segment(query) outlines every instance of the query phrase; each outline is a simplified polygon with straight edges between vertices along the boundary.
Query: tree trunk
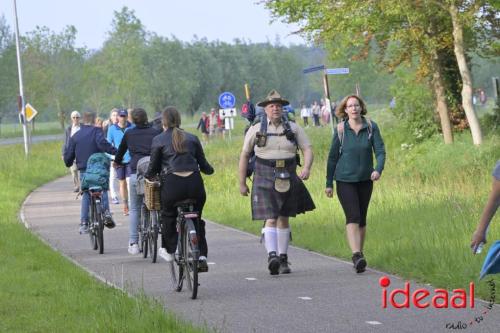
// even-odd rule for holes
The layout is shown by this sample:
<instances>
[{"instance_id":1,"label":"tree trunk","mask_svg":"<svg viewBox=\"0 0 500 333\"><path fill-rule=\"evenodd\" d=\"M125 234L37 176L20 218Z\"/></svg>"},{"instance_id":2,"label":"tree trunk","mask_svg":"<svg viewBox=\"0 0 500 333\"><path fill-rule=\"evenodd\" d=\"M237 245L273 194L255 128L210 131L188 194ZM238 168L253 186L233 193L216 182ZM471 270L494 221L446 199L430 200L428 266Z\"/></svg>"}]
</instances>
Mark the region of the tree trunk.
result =
<instances>
[{"instance_id":1,"label":"tree trunk","mask_svg":"<svg viewBox=\"0 0 500 333\"><path fill-rule=\"evenodd\" d=\"M448 105L447 104L445 91L441 74L437 68L434 71L432 82L434 89L436 97L436 106L439 116L445 145L446 144L453 144L453 137L449 115Z\"/></svg>"},{"instance_id":2,"label":"tree trunk","mask_svg":"<svg viewBox=\"0 0 500 333\"><path fill-rule=\"evenodd\" d=\"M471 131L473 142L476 146L482 144L482 134L480 126L472 101L472 80L465 56L463 34L463 27L459 18L458 8L454 4L450 4L449 8L449 12L451 16L453 25L454 50L462 80L462 103Z\"/></svg>"}]
</instances>

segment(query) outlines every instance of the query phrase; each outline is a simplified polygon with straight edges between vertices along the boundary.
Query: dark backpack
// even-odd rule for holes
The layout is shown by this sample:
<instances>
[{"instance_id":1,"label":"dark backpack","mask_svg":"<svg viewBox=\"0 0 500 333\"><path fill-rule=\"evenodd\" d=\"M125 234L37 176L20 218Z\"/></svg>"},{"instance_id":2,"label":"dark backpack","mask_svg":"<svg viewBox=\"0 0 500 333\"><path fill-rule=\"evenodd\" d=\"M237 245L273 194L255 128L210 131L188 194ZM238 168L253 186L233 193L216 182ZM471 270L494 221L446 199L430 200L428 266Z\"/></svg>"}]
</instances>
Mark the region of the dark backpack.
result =
<instances>
[{"instance_id":1,"label":"dark backpack","mask_svg":"<svg viewBox=\"0 0 500 333\"><path fill-rule=\"evenodd\" d=\"M110 162L110 158L104 153L93 153L89 158L87 162L87 167L85 172L82 177L81 186L81 190L87 190L92 187L100 186L105 191L109 189Z\"/></svg>"}]
</instances>

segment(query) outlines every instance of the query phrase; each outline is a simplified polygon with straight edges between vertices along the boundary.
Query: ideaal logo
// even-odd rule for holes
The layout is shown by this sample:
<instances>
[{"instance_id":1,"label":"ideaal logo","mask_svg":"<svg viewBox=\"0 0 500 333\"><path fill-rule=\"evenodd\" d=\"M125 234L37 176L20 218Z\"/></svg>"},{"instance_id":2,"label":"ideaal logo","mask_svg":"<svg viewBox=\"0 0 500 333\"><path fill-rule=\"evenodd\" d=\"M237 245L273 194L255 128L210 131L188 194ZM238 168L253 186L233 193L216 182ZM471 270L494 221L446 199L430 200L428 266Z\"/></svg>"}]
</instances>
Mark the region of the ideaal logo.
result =
<instances>
[{"instance_id":1,"label":"ideaal logo","mask_svg":"<svg viewBox=\"0 0 500 333\"><path fill-rule=\"evenodd\" d=\"M467 308L475 309L474 293L475 287L474 282L470 282L468 290L464 289L454 289L451 293L445 289L435 289L433 293L423 288L412 291L410 287L410 282L406 282L403 289L394 289L388 294L387 287L390 285L391 281L388 277L384 276L379 279L379 283L382 288L382 308L387 308L389 303L394 309L410 308L410 302L417 308L423 309L431 306L437 309L452 307L456 309ZM484 316L490 311L495 303L496 291L494 280L489 280L488 284L490 288L490 294L489 303L481 313L472 320L461 322L451 323L447 323L445 328L450 329L465 329L470 328L473 324L478 324L484 320ZM401 302L395 301L397 297Z\"/></svg>"},{"instance_id":2,"label":"ideaal logo","mask_svg":"<svg viewBox=\"0 0 500 333\"><path fill-rule=\"evenodd\" d=\"M412 291L410 287L410 282L406 281L403 289L394 289L388 294L387 287L390 285L391 281L388 277L384 276L379 279L379 283L382 288L382 308L387 308L389 302L395 309L410 308L410 302L417 308L421 308L422 309L431 306L437 309L442 308L467 308L467 307L474 308L474 283L470 282L468 290L464 289L454 289L451 294L445 289L435 289L433 295L428 289L420 288ZM396 301L396 297L403 300L399 302Z\"/></svg>"}]
</instances>

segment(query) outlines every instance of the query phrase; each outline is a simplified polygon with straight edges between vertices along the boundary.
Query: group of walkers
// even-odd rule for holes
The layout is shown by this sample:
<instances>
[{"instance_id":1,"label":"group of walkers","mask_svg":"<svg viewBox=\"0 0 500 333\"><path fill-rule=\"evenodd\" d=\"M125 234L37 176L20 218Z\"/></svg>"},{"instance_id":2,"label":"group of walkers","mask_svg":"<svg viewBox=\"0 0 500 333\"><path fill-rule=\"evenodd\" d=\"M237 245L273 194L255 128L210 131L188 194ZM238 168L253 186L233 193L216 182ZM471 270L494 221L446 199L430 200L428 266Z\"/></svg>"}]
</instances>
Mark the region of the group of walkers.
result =
<instances>
[{"instance_id":1,"label":"group of walkers","mask_svg":"<svg viewBox=\"0 0 500 333\"><path fill-rule=\"evenodd\" d=\"M162 242L160 253L167 261L172 261L177 246L176 211L174 203L186 199L194 199L199 216L200 271L208 270L206 263L208 248L205 235L205 226L201 216L206 199L204 184L200 172L210 175L215 171L205 157L201 142L196 136L181 129L181 115L175 107L168 107L161 113L162 129L158 128L148 121L146 110L139 108L128 110L112 110L109 120L101 127L97 127L92 113L84 113L82 125L75 120L81 115L74 110L75 121L69 130L63 149L63 158L66 166L79 170L81 180L86 171L87 161L92 153L104 152L110 154L114 160L112 168L120 182L120 192L125 214L130 211L128 250L131 254L139 253L137 228L140 218L142 195L138 195L137 164L141 158L150 156L149 166L145 175L147 179L161 178L161 226ZM264 221L263 234L268 259L267 266L271 275L290 273L288 250L290 238L290 217L316 209L315 205L303 181L309 179L314 158L312 145L303 128L284 115L283 108L290 103L274 90L257 105L266 111L248 130L245 136L239 163L239 191L244 196L251 194L252 220ZM348 244L351 248L354 268L358 274L364 271L367 264L363 249L366 232L366 218L374 181L379 180L385 164L385 153L384 144L377 124L366 117L366 105L357 95L346 96L337 109L337 114L342 120L335 129L327 163L325 192L327 197L333 197L333 179L337 185L336 192L345 214ZM88 232L89 193L83 190L80 223L80 233ZM106 190L103 198L107 228L115 226L110 210ZM249 163L253 155L255 159L251 192L246 182ZM300 164L299 149L304 157ZM376 165L373 164L373 154L376 158ZM302 166L298 174L296 166Z\"/></svg>"},{"instance_id":2,"label":"group of walkers","mask_svg":"<svg viewBox=\"0 0 500 333\"><path fill-rule=\"evenodd\" d=\"M301 105L300 114L303 124L306 128L310 126L310 120L312 121L312 125L316 127L324 126L329 124L331 120L331 113L334 113L336 107L334 103L332 105L330 110L327 106L322 100L320 104L315 100L308 108L305 103Z\"/></svg>"}]
</instances>

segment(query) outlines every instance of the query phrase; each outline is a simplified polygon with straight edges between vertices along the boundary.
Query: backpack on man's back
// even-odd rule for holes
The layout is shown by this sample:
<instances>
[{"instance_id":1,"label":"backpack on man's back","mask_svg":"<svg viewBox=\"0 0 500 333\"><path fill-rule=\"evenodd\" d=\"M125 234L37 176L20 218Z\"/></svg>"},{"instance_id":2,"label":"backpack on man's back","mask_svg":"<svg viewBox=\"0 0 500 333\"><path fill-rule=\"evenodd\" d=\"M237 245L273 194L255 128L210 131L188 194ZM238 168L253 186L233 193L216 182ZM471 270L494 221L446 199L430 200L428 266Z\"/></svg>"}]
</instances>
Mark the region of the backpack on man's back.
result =
<instances>
[{"instance_id":1,"label":"backpack on man's back","mask_svg":"<svg viewBox=\"0 0 500 333\"><path fill-rule=\"evenodd\" d=\"M87 167L85 172L83 176L82 175L81 188L83 190L87 190L92 187L100 186L105 191L109 189L110 162L110 158L104 153L93 153L89 158L87 162Z\"/></svg>"}]
</instances>

